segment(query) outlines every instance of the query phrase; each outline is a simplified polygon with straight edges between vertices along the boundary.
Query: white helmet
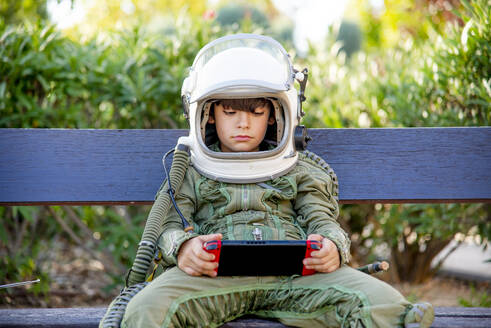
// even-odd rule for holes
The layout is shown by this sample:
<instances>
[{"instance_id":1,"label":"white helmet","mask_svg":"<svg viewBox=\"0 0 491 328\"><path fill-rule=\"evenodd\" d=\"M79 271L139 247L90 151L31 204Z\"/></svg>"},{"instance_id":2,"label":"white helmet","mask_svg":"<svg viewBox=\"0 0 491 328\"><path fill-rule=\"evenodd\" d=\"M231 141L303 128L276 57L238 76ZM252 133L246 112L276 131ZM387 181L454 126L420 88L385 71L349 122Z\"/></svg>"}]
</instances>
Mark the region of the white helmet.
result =
<instances>
[{"instance_id":1,"label":"white helmet","mask_svg":"<svg viewBox=\"0 0 491 328\"><path fill-rule=\"evenodd\" d=\"M215 180L234 183L250 183L270 180L284 174L294 167L298 157L297 150L303 150L308 139L305 128L299 125L302 114L301 103L305 98L303 94L307 78L307 69L300 72L295 70L285 49L276 41L269 37L251 34L238 34L220 38L204 46L197 55L183 84L181 92L185 114L189 118L190 128L189 136L180 138L178 143L189 146L191 151L191 162L195 169L203 175ZM210 149L206 139L208 116L212 102L223 99L239 99L242 98L265 98L271 101L275 116L274 133L276 137L273 141L274 147L264 151L248 152L220 152ZM300 92L294 88L294 79L300 81Z\"/></svg>"}]
</instances>

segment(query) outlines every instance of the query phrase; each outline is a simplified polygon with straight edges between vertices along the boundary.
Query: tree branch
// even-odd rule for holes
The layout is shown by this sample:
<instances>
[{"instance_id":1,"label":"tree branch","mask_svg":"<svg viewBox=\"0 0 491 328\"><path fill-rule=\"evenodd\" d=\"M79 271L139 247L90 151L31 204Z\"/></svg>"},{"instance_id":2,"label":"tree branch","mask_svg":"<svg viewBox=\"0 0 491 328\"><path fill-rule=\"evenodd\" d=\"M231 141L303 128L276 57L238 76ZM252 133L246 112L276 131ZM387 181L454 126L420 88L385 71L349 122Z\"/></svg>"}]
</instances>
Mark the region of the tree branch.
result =
<instances>
[{"instance_id":1,"label":"tree branch","mask_svg":"<svg viewBox=\"0 0 491 328\"><path fill-rule=\"evenodd\" d=\"M457 248L461 246L462 242L463 241L458 241L456 245L455 245L439 260L434 269L434 272L438 271L445 261Z\"/></svg>"},{"instance_id":2,"label":"tree branch","mask_svg":"<svg viewBox=\"0 0 491 328\"><path fill-rule=\"evenodd\" d=\"M71 207L65 205L61 207L66 211L66 212L72 221L82 230L83 230L86 236L93 239L93 232L88 228L86 224L82 223L84 222L82 221Z\"/></svg>"},{"instance_id":3,"label":"tree branch","mask_svg":"<svg viewBox=\"0 0 491 328\"><path fill-rule=\"evenodd\" d=\"M86 249L85 246L82 241L75 233L65 222L58 213L55 212L52 208L53 207L48 207L48 210L55 219L60 225L65 232L80 246Z\"/></svg>"},{"instance_id":4,"label":"tree branch","mask_svg":"<svg viewBox=\"0 0 491 328\"><path fill-rule=\"evenodd\" d=\"M75 233L64 221L59 214L54 211L51 207L48 207L48 210L62 227L65 232L68 233L71 238L83 249L87 252L94 258L102 262L106 267L107 265L109 270L116 274L119 274L121 270L110 261L107 261L99 255L89 248L85 246L83 242Z\"/></svg>"}]
</instances>

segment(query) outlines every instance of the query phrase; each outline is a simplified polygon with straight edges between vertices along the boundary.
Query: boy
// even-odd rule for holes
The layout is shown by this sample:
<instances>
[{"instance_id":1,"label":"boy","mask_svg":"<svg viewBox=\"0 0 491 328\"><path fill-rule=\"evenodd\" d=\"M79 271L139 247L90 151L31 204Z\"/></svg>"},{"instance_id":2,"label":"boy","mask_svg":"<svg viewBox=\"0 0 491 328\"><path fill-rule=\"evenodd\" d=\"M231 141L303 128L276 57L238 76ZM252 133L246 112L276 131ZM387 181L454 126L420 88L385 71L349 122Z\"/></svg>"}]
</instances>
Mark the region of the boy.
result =
<instances>
[{"instance_id":1,"label":"boy","mask_svg":"<svg viewBox=\"0 0 491 328\"><path fill-rule=\"evenodd\" d=\"M216 40L201 50L183 87L183 96L190 120L190 136L179 141L191 147L191 164L175 197L178 207L194 231L184 231L181 217L173 207L165 217L159 247L163 255L166 270L130 300L121 327L215 327L246 314L277 319L286 325L298 327L429 327L433 318L431 306L427 304L411 305L393 288L377 279L346 266L349 259L349 238L336 221L338 213L336 176L325 163L319 164L314 155L299 152L302 143L299 136L302 99L292 87L294 78L300 81L305 77L293 70L284 49L272 39L253 35L237 35ZM312 257L304 260L305 267L317 271L312 275L297 277L272 276L236 277L216 276L214 256L202 249L206 241L225 239L251 240L258 236L265 240L316 240L322 243L321 249L312 253ZM167 191L160 190L158 197Z\"/></svg>"}]
</instances>

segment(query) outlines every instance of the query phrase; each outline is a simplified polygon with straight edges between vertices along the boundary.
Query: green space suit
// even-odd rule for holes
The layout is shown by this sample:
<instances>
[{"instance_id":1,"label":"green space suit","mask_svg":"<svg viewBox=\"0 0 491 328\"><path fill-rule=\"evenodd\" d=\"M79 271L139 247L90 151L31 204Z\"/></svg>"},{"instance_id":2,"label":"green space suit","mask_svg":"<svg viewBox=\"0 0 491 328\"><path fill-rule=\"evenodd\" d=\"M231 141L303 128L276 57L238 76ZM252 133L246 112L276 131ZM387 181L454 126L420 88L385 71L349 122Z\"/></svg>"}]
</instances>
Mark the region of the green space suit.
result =
<instances>
[{"instance_id":1,"label":"green space suit","mask_svg":"<svg viewBox=\"0 0 491 328\"><path fill-rule=\"evenodd\" d=\"M386 283L348 266L350 240L337 221L339 210L337 200L338 192L336 176L327 165L310 153L301 153L309 140L306 129L300 122L305 113L302 109L308 75L307 68L300 71L294 68L290 56L278 42L266 36L250 34L226 35L205 45L196 56L181 89L184 111L190 127L189 135L180 138L177 147L190 149L189 166L175 198L181 212L193 228L193 232L184 232L183 221L174 208L168 212L157 206L153 206L151 231L156 231L155 237L143 239L139 250L142 256L135 262L139 270L154 253L148 247L162 230L158 245L163 256L164 272L129 300L129 293L120 295L120 304L114 301L114 316L108 315L109 327L118 315L124 312L121 327L216 327L241 316L250 315L277 319L288 326L303 327L412 327L430 327L432 312L411 304L398 292ZM301 276L222 276L214 277L188 275L177 266L177 257L182 243L198 235L208 235L220 232L225 240L253 240L259 236L263 240L305 240L310 234L317 234L329 239L337 246L341 267L333 272ZM166 187L157 194L157 204L169 204Z\"/></svg>"},{"instance_id":2,"label":"green space suit","mask_svg":"<svg viewBox=\"0 0 491 328\"><path fill-rule=\"evenodd\" d=\"M300 153L297 165L285 175L261 184L234 184L215 181L202 176L191 165L188 169L183 184L175 198L181 211L194 227L194 233L183 232L181 220L173 207L164 221L164 231L159 241L159 246L163 254L166 270L133 298L129 303L121 327L215 327L241 316L250 314L268 318L275 318L287 325L301 327L394 327L403 325L405 314L411 306L402 295L389 285L375 278L348 267L350 240L336 220L339 210L337 199L337 184L334 172L327 172L304 154ZM177 267L177 253L182 243L198 234L222 233L225 240L254 240L253 230L260 228L263 240L299 240L314 232L332 240L338 248L342 264L341 268L331 273L317 273L311 276L221 277L189 276Z\"/></svg>"}]
</instances>

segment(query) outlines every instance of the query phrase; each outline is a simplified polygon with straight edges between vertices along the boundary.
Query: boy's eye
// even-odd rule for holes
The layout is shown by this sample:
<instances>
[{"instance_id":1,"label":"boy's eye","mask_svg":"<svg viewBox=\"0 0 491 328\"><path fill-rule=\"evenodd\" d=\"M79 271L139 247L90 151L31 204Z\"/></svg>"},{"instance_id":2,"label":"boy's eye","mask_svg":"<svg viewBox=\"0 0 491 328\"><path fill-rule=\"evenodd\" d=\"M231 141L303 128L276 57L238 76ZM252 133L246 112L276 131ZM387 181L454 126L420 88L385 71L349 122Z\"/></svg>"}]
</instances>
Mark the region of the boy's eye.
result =
<instances>
[{"instance_id":1,"label":"boy's eye","mask_svg":"<svg viewBox=\"0 0 491 328\"><path fill-rule=\"evenodd\" d=\"M236 113L236 111L232 110L226 110L223 112L227 115L232 115Z\"/></svg>"},{"instance_id":2,"label":"boy's eye","mask_svg":"<svg viewBox=\"0 0 491 328\"><path fill-rule=\"evenodd\" d=\"M260 116L264 114L264 111L254 111L254 113L253 111L254 115Z\"/></svg>"}]
</instances>

